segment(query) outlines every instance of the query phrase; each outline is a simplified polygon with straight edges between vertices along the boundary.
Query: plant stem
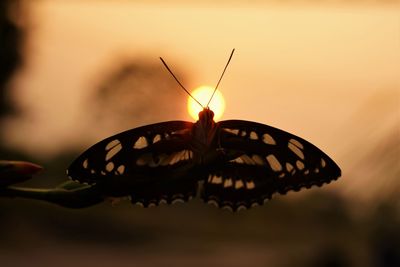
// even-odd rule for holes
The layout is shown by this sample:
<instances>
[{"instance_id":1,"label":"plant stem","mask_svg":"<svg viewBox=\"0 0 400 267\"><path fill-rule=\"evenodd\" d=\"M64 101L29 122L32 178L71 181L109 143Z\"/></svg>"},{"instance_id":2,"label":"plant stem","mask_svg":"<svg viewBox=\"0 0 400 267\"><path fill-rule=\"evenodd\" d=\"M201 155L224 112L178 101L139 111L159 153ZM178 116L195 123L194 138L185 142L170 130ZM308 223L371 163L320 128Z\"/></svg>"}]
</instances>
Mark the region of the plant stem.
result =
<instances>
[{"instance_id":1,"label":"plant stem","mask_svg":"<svg viewBox=\"0 0 400 267\"><path fill-rule=\"evenodd\" d=\"M0 197L8 197L12 198L16 197L46 201L52 203L60 205L64 207L73 208L82 208L94 205L102 202L104 198L99 191L96 186L90 186L86 185L76 189L71 190L67 190L59 188L51 189L32 188L16 187L12 186L0 189Z\"/></svg>"}]
</instances>

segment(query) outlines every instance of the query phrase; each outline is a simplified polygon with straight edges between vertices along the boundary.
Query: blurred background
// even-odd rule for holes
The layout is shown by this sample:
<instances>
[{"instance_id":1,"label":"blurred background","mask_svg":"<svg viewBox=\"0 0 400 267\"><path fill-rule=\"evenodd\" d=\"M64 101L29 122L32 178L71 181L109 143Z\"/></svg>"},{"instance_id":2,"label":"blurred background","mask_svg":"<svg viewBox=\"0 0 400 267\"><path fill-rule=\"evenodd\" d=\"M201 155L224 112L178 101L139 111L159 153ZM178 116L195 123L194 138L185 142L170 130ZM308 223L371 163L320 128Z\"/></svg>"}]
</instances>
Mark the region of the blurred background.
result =
<instances>
[{"instance_id":1,"label":"blurred background","mask_svg":"<svg viewBox=\"0 0 400 267\"><path fill-rule=\"evenodd\" d=\"M342 169L342 178L330 185L277 197L266 205L235 214L205 205L198 199L185 204L145 209L123 202L115 206L107 203L81 210L69 210L45 203L19 199L0 199L0 266L312 266L400 266L400 2L395 0L321 1L301 0L248 2L239 0L211 1L87 1L40 0L34 1L2 0L0 4L0 159L27 160L43 165L46 169L26 186L53 187L66 179L65 170L71 161L90 145L119 131L165 120L191 120L186 110L187 97L157 59L162 56L187 88L193 89L201 85L215 85L232 48L237 50L220 88L226 99L226 110L222 119L244 119L272 125L300 136L314 143L334 159Z\"/></svg>"}]
</instances>

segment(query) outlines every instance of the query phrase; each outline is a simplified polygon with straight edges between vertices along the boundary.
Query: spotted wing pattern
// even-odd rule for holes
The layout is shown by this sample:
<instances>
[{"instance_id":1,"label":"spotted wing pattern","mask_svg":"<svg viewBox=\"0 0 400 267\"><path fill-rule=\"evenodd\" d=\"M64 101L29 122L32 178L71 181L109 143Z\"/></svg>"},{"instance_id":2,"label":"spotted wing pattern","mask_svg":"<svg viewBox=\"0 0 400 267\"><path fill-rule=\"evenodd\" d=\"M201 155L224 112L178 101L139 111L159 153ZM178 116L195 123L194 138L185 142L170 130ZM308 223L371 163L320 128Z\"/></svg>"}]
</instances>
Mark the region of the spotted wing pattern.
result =
<instances>
[{"instance_id":1,"label":"spotted wing pattern","mask_svg":"<svg viewBox=\"0 0 400 267\"><path fill-rule=\"evenodd\" d=\"M71 179L84 183L95 184L103 187L103 191L108 191L115 195L130 195L133 203L137 203L146 206L163 202L172 202L176 200L186 200L196 193L197 182L189 179L183 179L187 173L193 166L193 151L189 148L193 123L182 121L170 121L137 128L123 132L105 139L94 145L77 158L70 166L66 172Z\"/></svg>"},{"instance_id":2,"label":"spotted wing pattern","mask_svg":"<svg viewBox=\"0 0 400 267\"><path fill-rule=\"evenodd\" d=\"M235 210L262 204L276 193L284 194L291 190L297 191L303 188L309 188L315 185L319 186L337 179L341 175L341 171L334 161L314 145L299 137L273 127L253 122L236 120L218 122L220 127L219 142L220 149L226 154L227 159L225 164L220 164L211 169L205 183L202 198L207 202L223 207Z\"/></svg>"}]
</instances>

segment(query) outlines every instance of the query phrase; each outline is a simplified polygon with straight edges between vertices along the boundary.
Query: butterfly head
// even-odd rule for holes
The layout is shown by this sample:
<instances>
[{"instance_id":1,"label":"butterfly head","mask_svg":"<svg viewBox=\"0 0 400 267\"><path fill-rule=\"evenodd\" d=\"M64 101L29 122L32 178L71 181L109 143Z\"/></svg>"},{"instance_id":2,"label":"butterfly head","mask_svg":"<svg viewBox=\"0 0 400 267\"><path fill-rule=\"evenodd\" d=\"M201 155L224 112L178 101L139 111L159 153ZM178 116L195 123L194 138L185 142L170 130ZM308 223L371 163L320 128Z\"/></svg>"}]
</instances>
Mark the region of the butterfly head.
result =
<instances>
[{"instance_id":1,"label":"butterfly head","mask_svg":"<svg viewBox=\"0 0 400 267\"><path fill-rule=\"evenodd\" d=\"M208 107L206 107L198 114L199 120L200 121L206 125L211 123L214 122L214 112Z\"/></svg>"}]
</instances>

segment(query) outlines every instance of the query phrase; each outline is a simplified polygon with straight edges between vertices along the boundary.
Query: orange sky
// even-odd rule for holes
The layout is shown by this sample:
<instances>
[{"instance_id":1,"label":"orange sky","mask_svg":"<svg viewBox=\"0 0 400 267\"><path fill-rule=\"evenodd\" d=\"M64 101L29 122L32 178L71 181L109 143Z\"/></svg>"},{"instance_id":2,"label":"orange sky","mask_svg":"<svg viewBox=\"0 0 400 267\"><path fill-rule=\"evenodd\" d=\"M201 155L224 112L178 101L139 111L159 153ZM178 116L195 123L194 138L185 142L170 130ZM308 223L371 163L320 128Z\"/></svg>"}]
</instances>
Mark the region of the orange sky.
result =
<instances>
[{"instance_id":1,"label":"orange sky","mask_svg":"<svg viewBox=\"0 0 400 267\"><path fill-rule=\"evenodd\" d=\"M14 88L21 105L33 109L31 119L10 123L8 129L10 144L21 146L32 151L39 150L50 155L78 135L85 135L77 126L89 123L81 120L82 111L79 107L93 85L93 81L104 71L103 66L111 63L116 58L135 57L139 54L158 62L158 57L162 56L172 65L178 66L190 73L191 83L185 86L192 88L206 84L214 86L233 47L237 50L220 87L226 99L226 112L222 119L236 118L262 122L291 132L310 140L339 161L339 165L347 164L339 158L357 142L371 143L366 134L390 127L399 118L400 78L400 6L376 6L354 5L350 6L320 5L316 7L309 5L267 5L231 7L227 4L214 7L171 4L167 5L137 3L126 1L32 1L31 6L32 31L29 37L29 53L26 66L15 81ZM180 118L169 119L191 119L186 113ZM26 132L30 133L30 138L26 139ZM373 98L382 99L376 103Z\"/></svg>"}]
</instances>

